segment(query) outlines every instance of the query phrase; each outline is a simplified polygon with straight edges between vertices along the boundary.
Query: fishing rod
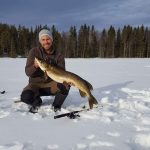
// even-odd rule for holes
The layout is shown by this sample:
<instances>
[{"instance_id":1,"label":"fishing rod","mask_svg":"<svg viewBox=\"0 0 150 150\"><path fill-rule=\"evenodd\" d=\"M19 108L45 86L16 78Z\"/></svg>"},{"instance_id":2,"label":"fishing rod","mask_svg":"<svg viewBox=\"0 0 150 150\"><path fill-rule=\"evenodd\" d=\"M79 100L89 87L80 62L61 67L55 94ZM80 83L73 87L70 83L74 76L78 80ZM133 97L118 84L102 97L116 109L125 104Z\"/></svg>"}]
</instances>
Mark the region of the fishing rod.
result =
<instances>
[{"instance_id":1,"label":"fishing rod","mask_svg":"<svg viewBox=\"0 0 150 150\"><path fill-rule=\"evenodd\" d=\"M80 117L79 113L82 112L90 111L91 109L90 108L86 108L84 105L81 110L73 111L70 112L57 115L54 116L54 119L62 118L63 117L67 117L71 119L74 119ZM93 108L98 108L98 106L97 106ZM103 106L100 107L103 108Z\"/></svg>"}]
</instances>

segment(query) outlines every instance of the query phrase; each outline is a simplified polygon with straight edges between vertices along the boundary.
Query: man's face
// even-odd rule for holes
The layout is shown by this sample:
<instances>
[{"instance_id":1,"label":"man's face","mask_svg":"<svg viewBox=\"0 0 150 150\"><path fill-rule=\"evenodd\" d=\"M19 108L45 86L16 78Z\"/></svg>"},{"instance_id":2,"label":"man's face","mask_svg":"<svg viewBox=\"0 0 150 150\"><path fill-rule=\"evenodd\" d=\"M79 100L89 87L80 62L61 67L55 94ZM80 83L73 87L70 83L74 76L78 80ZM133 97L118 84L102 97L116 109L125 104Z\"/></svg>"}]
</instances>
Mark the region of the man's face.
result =
<instances>
[{"instance_id":1,"label":"man's face","mask_svg":"<svg viewBox=\"0 0 150 150\"><path fill-rule=\"evenodd\" d=\"M49 50L52 45L52 41L50 37L46 35L43 35L40 40L40 43L42 47L46 50Z\"/></svg>"}]
</instances>

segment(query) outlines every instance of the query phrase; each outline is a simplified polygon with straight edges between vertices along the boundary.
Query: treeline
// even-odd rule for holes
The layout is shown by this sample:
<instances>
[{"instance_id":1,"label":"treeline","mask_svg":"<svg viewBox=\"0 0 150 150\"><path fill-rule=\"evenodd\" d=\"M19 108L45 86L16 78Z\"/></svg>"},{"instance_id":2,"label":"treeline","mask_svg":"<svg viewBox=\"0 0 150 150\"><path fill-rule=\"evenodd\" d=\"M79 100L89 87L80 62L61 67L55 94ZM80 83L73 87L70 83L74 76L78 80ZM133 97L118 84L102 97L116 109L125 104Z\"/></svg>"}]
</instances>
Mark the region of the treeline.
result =
<instances>
[{"instance_id":1,"label":"treeline","mask_svg":"<svg viewBox=\"0 0 150 150\"><path fill-rule=\"evenodd\" d=\"M109 29L104 29L101 31L96 30L94 26L82 25L78 31L75 26L70 27L70 29L66 32L61 32L61 33L57 30L55 26L49 27L40 25L34 28L29 28L22 26L17 27L13 25L4 24L0 23L0 56L19 57L17 56L23 57L27 57L28 53L31 48L36 46L39 44L38 39L38 32L43 28L47 28L51 30L54 40L54 48L59 50L63 53L65 57L72 58L80 57L85 58L95 57L106 58L110 58L123 57L125 58L130 57L134 58L139 57L143 58L146 57L150 57L150 31L147 27L141 26L137 27L133 27L129 25L125 26L121 29L120 28L116 29L111 25Z\"/></svg>"}]
</instances>

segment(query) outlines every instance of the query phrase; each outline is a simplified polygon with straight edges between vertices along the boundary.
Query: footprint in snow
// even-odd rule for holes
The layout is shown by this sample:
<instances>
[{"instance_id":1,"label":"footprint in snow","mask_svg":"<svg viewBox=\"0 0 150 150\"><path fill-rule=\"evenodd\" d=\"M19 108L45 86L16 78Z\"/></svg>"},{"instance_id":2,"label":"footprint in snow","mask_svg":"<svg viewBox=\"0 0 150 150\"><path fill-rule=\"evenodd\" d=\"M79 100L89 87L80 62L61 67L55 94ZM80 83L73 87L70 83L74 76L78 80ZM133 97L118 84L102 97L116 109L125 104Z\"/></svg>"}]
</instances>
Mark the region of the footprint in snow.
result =
<instances>
[{"instance_id":1,"label":"footprint in snow","mask_svg":"<svg viewBox=\"0 0 150 150\"><path fill-rule=\"evenodd\" d=\"M150 118L148 117L144 117L142 118L141 119L141 123L145 125L150 125Z\"/></svg>"},{"instance_id":2,"label":"footprint in snow","mask_svg":"<svg viewBox=\"0 0 150 150\"><path fill-rule=\"evenodd\" d=\"M79 143L76 145L76 149L78 149L81 150L79 149L83 150L87 150L88 145L83 143Z\"/></svg>"},{"instance_id":3,"label":"footprint in snow","mask_svg":"<svg viewBox=\"0 0 150 150\"><path fill-rule=\"evenodd\" d=\"M12 107L15 111L16 112L20 112L24 113L29 111L29 106L26 104L22 102L17 102L19 103L14 103L13 102Z\"/></svg>"},{"instance_id":4,"label":"footprint in snow","mask_svg":"<svg viewBox=\"0 0 150 150\"><path fill-rule=\"evenodd\" d=\"M134 142L135 146L139 145L143 148L141 149L150 149L150 134L137 134L134 139Z\"/></svg>"},{"instance_id":5,"label":"footprint in snow","mask_svg":"<svg viewBox=\"0 0 150 150\"><path fill-rule=\"evenodd\" d=\"M0 146L0 150L36 150L43 149L43 147L38 147L40 146L36 147L38 146L36 145L31 142L29 142L21 143L17 141L9 144L1 145Z\"/></svg>"},{"instance_id":6,"label":"footprint in snow","mask_svg":"<svg viewBox=\"0 0 150 150\"><path fill-rule=\"evenodd\" d=\"M87 119L94 120L98 120L100 117L98 112L92 111L88 111L90 112L82 113L80 114L82 118Z\"/></svg>"},{"instance_id":7,"label":"footprint in snow","mask_svg":"<svg viewBox=\"0 0 150 150\"><path fill-rule=\"evenodd\" d=\"M48 150L54 150L59 148L59 145L55 144L53 145L48 145Z\"/></svg>"},{"instance_id":8,"label":"footprint in snow","mask_svg":"<svg viewBox=\"0 0 150 150\"><path fill-rule=\"evenodd\" d=\"M76 148L74 149L81 150L79 149L83 150L87 150L88 148L88 144L84 143L78 143L77 145L76 143ZM89 140L93 140L95 137L95 135L93 134L91 134L87 136L83 139Z\"/></svg>"},{"instance_id":9,"label":"footprint in snow","mask_svg":"<svg viewBox=\"0 0 150 150\"><path fill-rule=\"evenodd\" d=\"M1 110L0 113L0 119L3 118L7 117L8 115L9 117L10 112L5 111Z\"/></svg>"},{"instance_id":10,"label":"footprint in snow","mask_svg":"<svg viewBox=\"0 0 150 150\"><path fill-rule=\"evenodd\" d=\"M150 128L148 128L140 126L134 126L137 132L144 131L150 131Z\"/></svg>"},{"instance_id":11,"label":"footprint in snow","mask_svg":"<svg viewBox=\"0 0 150 150\"><path fill-rule=\"evenodd\" d=\"M95 138L95 135L93 134L89 135L86 137L86 139L91 140Z\"/></svg>"},{"instance_id":12,"label":"footprint in snow","mask_svg":"<svg viewBox=\"0 0 150 150\"><path fill-rule=\"evenodd\" d=\"M107 132L107 135L114 137L119 137L121 135L117 132Z\"/></svg>"},{"instance_id":13,"label":"footprint in snow","mask_svg":"<svg viewBox=\"0 0 150 150\"><path fill-rule=\"evenodd\" d=\"M94 141L90 143L89 146L91 148L104 147L113 147L115 145L113 143L105 141Z\"/></svg>"},{"instance_id":14,"label":"footprint in snow","mask_svg":"<svg viewBox=\"0 0 150 150\"><path fill-rule=\"evenodd\" d=\"M37 113L33 115L33 120L39 120L43 118L53 116L54 114L54 112L51 106L42 106L38 109L38 113Z\"/></svg>"},{"instance_id":15,"label":"footprint in snow","mask_svg":"<svg viewBox=\"0 0 150 150\"><path fill-rule=\"evenodd\" d=\"M24 145L20 143L17 142L13 144L9 144L2 146L0 146L0 150L23 150L24 149Z\"/></svg>"}]
</instances>

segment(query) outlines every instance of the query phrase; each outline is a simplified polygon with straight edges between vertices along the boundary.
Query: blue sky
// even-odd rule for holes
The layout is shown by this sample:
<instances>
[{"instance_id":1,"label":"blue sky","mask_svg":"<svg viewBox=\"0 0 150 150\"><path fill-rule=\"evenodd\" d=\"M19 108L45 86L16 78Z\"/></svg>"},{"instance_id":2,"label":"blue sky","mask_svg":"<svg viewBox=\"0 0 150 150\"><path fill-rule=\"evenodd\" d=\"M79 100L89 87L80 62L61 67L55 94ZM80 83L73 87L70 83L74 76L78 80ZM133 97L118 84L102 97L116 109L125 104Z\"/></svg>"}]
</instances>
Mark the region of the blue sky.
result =
<instances>
[{"instance_id":1,"label":"blue sky","mask_svg":"<svg viewBox=\"0 0 150 150\"><path fill-rule=\"evenodd\" d=\"M0 22L5 23L12 24L17 26L20 24L29 27L34 27L39 24L43 25L47 24L49 26L55 25L58 30L66 31L69 30L70 26L75 25L78 29L82 25L86 23L88 25L94 25L98 31L99 30L110 27L112 25L117 28L126 25L138 26L142 25L150 27L150 0L0 0Z\"/></svg>"}]
</instances>

